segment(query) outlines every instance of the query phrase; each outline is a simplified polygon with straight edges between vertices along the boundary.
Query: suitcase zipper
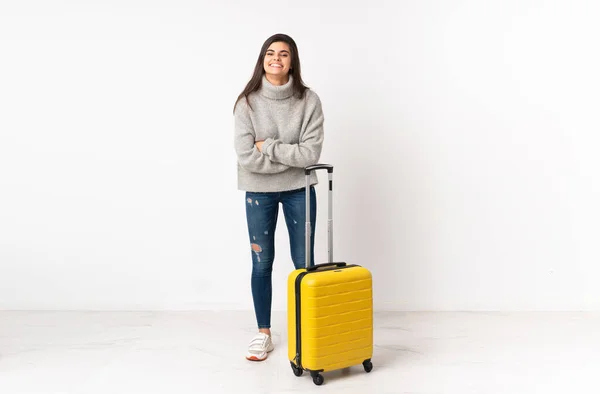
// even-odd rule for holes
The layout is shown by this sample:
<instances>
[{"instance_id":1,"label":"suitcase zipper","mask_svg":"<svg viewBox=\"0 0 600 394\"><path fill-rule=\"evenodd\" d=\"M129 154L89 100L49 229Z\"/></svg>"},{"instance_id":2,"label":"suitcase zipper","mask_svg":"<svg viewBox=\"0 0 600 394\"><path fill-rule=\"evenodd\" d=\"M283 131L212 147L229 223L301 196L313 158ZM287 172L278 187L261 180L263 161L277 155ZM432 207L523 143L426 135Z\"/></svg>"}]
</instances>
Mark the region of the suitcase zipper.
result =
<instances>
[{"instance_id":1,"label":"suitcase zipper","mask_svg":"<svg viewBox=\"0 0 600 394\"><path fill-rule=\"evenodd\" d=\"M301 272L297 277L295 283L296 309L296 356L295 361L298 368L302 369L301 362L301 307L301 279L309 272Z\"/></svg>"}]
</instances>

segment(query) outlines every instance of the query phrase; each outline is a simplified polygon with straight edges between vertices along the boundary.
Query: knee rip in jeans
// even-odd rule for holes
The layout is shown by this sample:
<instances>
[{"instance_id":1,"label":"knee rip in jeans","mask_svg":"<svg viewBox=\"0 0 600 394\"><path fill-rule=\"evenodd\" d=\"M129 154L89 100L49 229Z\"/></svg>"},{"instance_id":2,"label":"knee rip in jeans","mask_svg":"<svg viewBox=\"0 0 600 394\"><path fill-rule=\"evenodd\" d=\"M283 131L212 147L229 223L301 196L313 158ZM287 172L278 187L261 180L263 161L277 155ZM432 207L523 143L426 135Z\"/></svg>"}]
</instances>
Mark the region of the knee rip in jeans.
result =
<instances>
[{"instance_id":1,"label":"knee rip in jeans","mask_svg":"<svg viewBox=\"0 0 600 394\"><path fill-rule=\"evenodd\" d=\"M260 262L261 261L259 253L263 252L262 251L262 247L259 245L255 243L252 243L251 246L252 251L256 254L258 262Z\"/></svg>"}]
</instances>

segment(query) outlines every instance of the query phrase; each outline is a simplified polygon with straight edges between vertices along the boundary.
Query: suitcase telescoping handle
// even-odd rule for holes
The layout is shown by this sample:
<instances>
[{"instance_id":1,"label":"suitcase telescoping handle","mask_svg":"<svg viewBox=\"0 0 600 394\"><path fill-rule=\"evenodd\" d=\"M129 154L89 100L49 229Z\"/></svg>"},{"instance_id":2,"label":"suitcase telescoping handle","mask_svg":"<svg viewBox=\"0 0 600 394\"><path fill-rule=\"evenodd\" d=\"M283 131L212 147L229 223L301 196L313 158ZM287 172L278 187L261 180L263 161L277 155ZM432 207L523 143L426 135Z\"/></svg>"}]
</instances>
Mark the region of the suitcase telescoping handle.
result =
<instances>
[{"instance_id":1,"label":"suitcase telescoping handle","mask_svg":"<svg viewBox=\"0 0 600 394\"><path fill-rule=\"evenodd\" d=\"M306 269L310 268L311 246L311 233L310 210L310 174L314 171L321 169L326 169L328 173L329 184L328 211L328 265L333 264L333 216L332 212L333 196L333 166L328 164L315 164L305 168L306 182L306 207L305 246L305 257ZM314 270L324 265L322 263L319 267L315 266L313 268Z\"/></svg>"}]
</instances>

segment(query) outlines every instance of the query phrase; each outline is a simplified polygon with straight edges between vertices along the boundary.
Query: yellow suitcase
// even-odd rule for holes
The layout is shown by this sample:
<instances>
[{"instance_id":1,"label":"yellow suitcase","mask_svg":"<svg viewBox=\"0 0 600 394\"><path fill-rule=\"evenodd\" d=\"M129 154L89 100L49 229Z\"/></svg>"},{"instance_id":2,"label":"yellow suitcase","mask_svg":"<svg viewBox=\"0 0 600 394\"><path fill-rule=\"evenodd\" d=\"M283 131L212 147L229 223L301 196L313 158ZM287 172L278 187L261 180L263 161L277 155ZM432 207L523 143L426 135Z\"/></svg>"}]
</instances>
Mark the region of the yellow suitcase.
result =
<instances>
[{"instance_id":1,"label":"yellow suitcase","mask_svg":"<svg viewBox=\"0 0 600 394\"><path fill-rule=\"evenodd\" d=\"M325 381L321 373L362 364L366 372L370 372L373 366L371 361L373 349L372 277L369 270L359 265L333 261L332 220L333 165L318 164L305 169L307 182L306 211L310 213L309 176L312 171L320 169L327 169L329 178L328 237L328 263L310 266L310 238L311 230L310 215L306 215L306 268L294 270L288 277L288 356L294 374L299 377L305 371L309 371L316 385L320 385Z\"/></svg>"}]
</instances>

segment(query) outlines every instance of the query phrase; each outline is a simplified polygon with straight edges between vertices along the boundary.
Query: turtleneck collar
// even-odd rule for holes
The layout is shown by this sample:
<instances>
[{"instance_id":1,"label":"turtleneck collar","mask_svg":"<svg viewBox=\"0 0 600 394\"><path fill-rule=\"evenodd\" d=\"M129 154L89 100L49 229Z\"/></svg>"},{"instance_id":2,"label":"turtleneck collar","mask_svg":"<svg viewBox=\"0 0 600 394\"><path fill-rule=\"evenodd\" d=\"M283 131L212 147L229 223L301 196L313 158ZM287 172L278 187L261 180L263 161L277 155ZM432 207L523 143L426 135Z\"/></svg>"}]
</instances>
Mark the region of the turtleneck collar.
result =
<instances>
[{"instance_id":1,"label":"turtleneck collar","mask_svg":"<svg viewBox=\"0 0 600 394\"><path fill-rule=\"evenodd\" d=\"M265 74L262 78L261 88L259 89L259 93L267 98L279 100L288 98L293 95L293 77L289 74L289 79L287 83L279 86L271 84L267 79Z\"/></svg>"}]
</instances>

